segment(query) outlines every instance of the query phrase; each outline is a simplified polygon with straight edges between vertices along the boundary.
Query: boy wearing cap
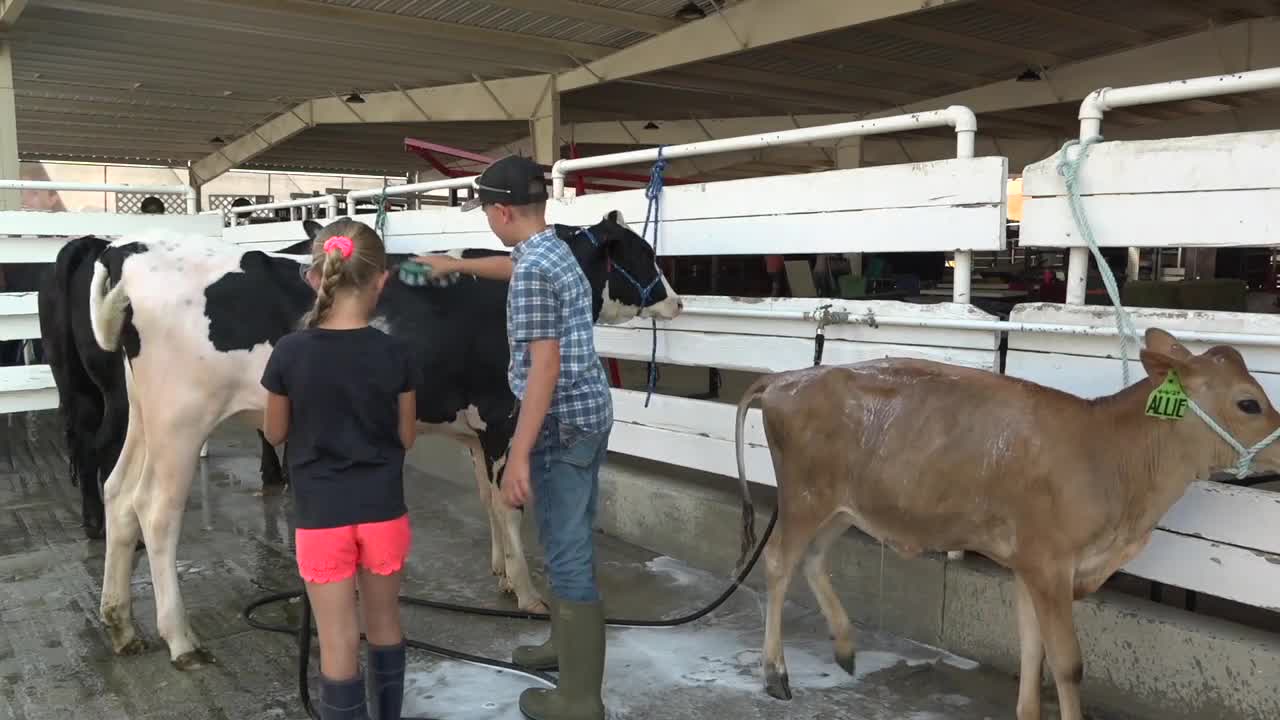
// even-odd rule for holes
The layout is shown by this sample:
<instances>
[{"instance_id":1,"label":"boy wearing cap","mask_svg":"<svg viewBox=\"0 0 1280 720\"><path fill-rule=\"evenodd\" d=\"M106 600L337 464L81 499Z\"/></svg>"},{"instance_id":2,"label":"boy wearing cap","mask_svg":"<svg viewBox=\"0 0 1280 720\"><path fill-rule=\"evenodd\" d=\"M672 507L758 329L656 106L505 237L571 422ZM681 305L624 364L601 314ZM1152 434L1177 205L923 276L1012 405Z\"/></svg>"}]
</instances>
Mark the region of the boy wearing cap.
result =
<instances>
[{"instance_id":1,"label":"boy wearing cap","mask_svg":"<svg viewBox=\"0 0 1280 720\"><path fill-rule=\"evenodd\" d=\"M599 468L605 456L613 418L611 394L603 366L595 350L590 287L574 255L545 219L547 191L543 170L530 159L510 155L491 164L475 181L476 196L463 205L463 211L481 207L494 234L512 251L510 258L450 259L441 264L439 256L417 258L437 275L458 272L496 279L510 279L507 310L507 334L511 353L508 381L519 402L519 414L502 479L502 497L512 507L520 507L532 496L539 537L544 551L551 588L551 637L541 646L519 646L513 654L514 663L536 669L560 669L556 690L528 689L520 695L519 709L533 720L604 720L601 692L605 649L604 615L594 572L593 525L596 511Z\"/></svg>"}]
</instances>

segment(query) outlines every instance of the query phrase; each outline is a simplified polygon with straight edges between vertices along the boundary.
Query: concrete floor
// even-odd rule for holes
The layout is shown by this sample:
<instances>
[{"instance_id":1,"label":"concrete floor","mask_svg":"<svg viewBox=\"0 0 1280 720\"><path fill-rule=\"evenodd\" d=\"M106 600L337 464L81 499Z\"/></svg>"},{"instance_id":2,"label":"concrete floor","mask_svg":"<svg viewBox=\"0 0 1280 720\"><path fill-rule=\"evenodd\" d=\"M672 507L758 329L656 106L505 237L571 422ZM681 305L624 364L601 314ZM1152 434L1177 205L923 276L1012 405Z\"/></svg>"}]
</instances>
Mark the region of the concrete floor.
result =
<instances>
[{"instance_id":1,"label":"concrete floor","mask_svg":"<svg viewBox=\"0 0 1280 720\"><path fill-rule=\"evenodd\" d=\"M79 527L78 491L66 481L66 462L51 415L43 412L29 428L27 416L14 416L0 456L0 720L177 720L305 719L295 690L296 656L292 637L252 630L239 613L255 595L299 587L292 555L288 496L262 496L254 435L235 429L220 430L210 442L210 458L201 463L186 513L179 555L180 581L193 626L217 663L185 674L173 668L156 633L148 565L141 557L133 581L136 618L148 652L136 657L113 657L97 614L104 544L86 540ZM1013 717L1016 682L947 653L860 626L856 677L850 677L835 665L824 619L816 611L789 605L785 623L786 650L795 700L784 704L765 695L759 673L763 597L744 588L708 618L676 629L609 629L606 698L613 719L792 718L810 720L973 720ZM416 543L406 577L406 593L490 607L512 607L511 599L499 596L488 568L488 531L474 491L409 468L407 485ZM610 616L668 617L700 607L720 593L729 580L601 535L601 576ZM517 693L538 680L411 652L404 713L454 720L517 720ZM490 657L508 658L513 645L542 638L544 623L491 619L406 608L403 620L408 636ZM282 622L288 608L258 612L263 621ZM541 586L541 563L532 561Z\"/></svg>"}]
</instances>

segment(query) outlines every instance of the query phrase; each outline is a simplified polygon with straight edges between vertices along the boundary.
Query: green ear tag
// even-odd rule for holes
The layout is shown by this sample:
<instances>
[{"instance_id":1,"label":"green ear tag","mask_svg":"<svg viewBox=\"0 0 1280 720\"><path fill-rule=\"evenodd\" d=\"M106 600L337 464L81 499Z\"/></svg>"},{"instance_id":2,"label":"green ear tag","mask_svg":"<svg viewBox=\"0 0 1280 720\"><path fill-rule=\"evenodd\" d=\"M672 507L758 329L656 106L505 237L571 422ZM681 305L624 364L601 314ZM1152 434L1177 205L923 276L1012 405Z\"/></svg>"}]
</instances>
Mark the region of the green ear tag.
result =
<instances>
[{"instance_id":1,"label":"green ear tag","mask_svg":"<svg viewBox=\"0 0 1280 720\"><path fill-rule=\"evenodd\" d=\"M1175 420L1183 418L1186 412L1189 400L1181 384L1176 371L1170 371L1163 383L1159 386L1149 395L1146 406L1145 414L1151 417Z\"/></svg>"}]
</instances>

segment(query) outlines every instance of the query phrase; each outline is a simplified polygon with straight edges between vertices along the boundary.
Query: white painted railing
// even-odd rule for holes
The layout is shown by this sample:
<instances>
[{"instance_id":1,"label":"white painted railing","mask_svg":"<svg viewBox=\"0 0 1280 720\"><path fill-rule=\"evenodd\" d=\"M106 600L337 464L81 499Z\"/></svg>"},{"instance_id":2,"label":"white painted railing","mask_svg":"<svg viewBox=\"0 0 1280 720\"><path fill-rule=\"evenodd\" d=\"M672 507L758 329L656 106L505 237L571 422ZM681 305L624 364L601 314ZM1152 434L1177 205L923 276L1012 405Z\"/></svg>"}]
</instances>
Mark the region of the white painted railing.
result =
<instances>
[{"instance_id":1,"label":"white painted railing","mask_svg":"<svg viewBox=\"0 0 1280 720\"><path fill-rule=\"evenodd\" d=\"M1091 146L1080 174L1082 204L1099 247L1197 248L1277 246L1280 237L1280 130L1154 140L1098 142ZM1027 166L1023 175L1024 206L1020 242L1024 247L1070 248L1067 304L1022 305L1015 308L1010 321L1066 325L1092 331L1055 336L1014 331L1009 334L1006 373L1090 398L1115 392L1121 385L1119 345L1110 298L1101 298L1103 305L1085 306L1089 251L1071 213L1057 155ZM1162 521L1148 548L1122 570L1144 578L1261 607L1280 608L1280 501L1275 493L1197 481ZM1235 345L1273 401L1280 399L1280 315L1128 308L1139 331L1154 324L1171 332L1197 353L1215 342ZM1098 139L1103 112L1115 108L1280 87L1280 68L1178 82L1094 91L1080 106L1081 139ZM1137 378L1145 372L1136 357L1130 359L1130 373ZM1110 327L1110 337L1098 337L1091 328Z\"/></svg>"},{"instance_id":2,"label":"white painted railing","mask_svg":"<svg viewBox=\"0 0 1280 720\"><path fill-rule=\"evenodd\" d=\"M325 217L329 219L337 218L339 203L339 196L330 194L298 199L253 205L235 206L227 208L232 220L232 225L238 225L240 215L247 215L260 211L290 209L290 219L300 221L304 219L301 212L304 208L313 207L322 207L326 209Z\"/></svg>"},{"instance_id":3,"label":"white painted railing","mask_svg":"<svg viewBox=\"0 0 1280 720\"><path fill-rule=\"evenodd\" d=\"M178 231L217 236L221 231L221 221L217 218L194 215L162 215L20 211L0 211L0 264L52 263L67 238L91 234L106 237L119 236L150 228L168 228ZM57 408L56 388L48 365L0 367L0 414ZM148 186L94 183L65 183L46 181L0 180L0 189L23 190L109 192L133 192L154 195L184 195L189 213L195 213L197 207L196 190L187 186ZM0 339L39 339L40 335L36 292L0 293Z\"/></svg>"}]
</instances>

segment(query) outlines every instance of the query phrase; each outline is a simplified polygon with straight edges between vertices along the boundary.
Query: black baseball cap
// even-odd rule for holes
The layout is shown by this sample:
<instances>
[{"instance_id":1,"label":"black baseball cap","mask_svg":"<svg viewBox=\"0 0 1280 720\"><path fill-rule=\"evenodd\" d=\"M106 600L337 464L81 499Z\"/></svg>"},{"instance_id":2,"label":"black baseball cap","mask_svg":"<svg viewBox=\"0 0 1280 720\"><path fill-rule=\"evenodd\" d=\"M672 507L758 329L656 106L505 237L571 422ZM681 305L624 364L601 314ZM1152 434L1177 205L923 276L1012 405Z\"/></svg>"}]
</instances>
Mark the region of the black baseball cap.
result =
<instances>
[{"instance_id":1,"label":"black baseball cap","mask_svg":"<svg viewBox=\"0 0 1280 720\"><path fill-rule=\"evenodd\" d=\"M516 155L509 155L490 164L473 182L474 196L462 204L461 209L466 212L487 203L510 205L525 205L546 201L548 197L545 174L542 168L530 158Z\"/></svg>"}]
</instances>

